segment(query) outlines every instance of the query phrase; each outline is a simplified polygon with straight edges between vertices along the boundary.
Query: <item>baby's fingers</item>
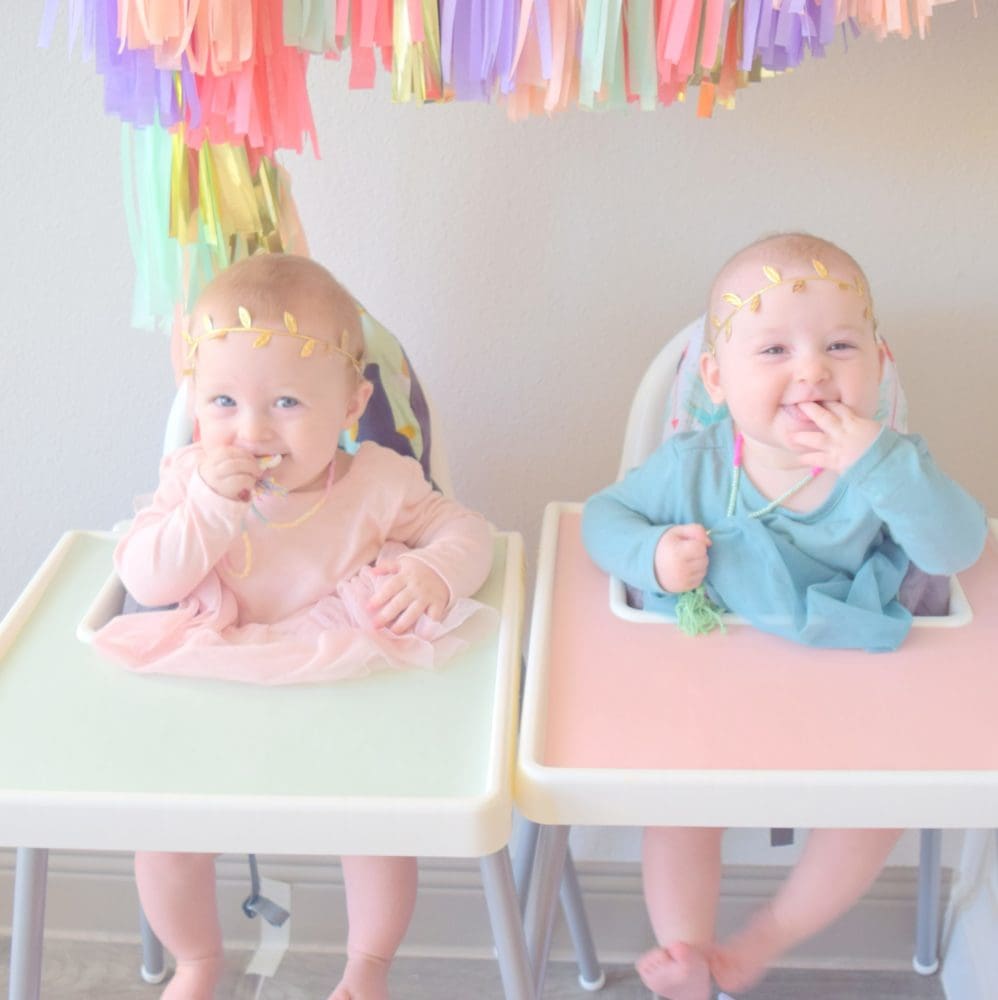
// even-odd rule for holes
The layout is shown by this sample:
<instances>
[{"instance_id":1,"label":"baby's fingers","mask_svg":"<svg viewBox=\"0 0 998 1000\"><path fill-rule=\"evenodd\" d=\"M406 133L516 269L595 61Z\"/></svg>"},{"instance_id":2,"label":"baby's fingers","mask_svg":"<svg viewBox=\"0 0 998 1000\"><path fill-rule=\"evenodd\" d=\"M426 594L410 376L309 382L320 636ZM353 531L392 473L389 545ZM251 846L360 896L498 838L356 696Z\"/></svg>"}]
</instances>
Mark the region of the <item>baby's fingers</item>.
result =
<instances>
[{"instance_id":1,"label":"baby's fingers","mask_svg":"<svg viewBox=\"0 0 998 1000\"><path fill-rule=\"evenodd\" d=\"M671 531L675 534L677 538L688 541L700 541L708 545L710 541L706 528L702 524L696 523L682 524L674 525Z\"/></svg>"},{"instance_id":2,"label":"baby's fingers","mask_svg":"<svg viewBox=\"0 0 998 1000\"><path fill-rule=\"evenodd\" d=\"M412 602L411 595L403 591L394 594L380 604L380 608L374 616L375 624L381 627L386 627L396 622L395 630L398 631L397 621L410 606Z\"/></svg>"},{"instance_id":3,"label":"baby's fingers","mask_svg":"<svg viewBox=\"0 0 998 1000\"><path fill-rule=\"evenodd\" d=\"M393 632L397 634L402 634L411 630L416 624L420 617L424 613L424 608L421 602L412 601L397 617L390 627Z\"/></svg>"},{"instance_id":4,"label":"baby's fingers","mask_svg":"<svg viewBox=\"0 0 998 1000\"><path fill-rule=\"evenodd\" d=\"M833 429L841 424L841 414L831 409L834 403L801 402L799 407L806 417L824 431Z\"/></svg>"},{"instance_id":5,"label":"baby's fingers","mask_svg":"<svg viewBox=\"0 0 998 1000\"><path fill-rule=\"evenodd\" d=\"M396 574L389 575L385 573L386 578L375 590L368 602L368 610L373 612L384 607L405 589L406 585L404 580ZM373 567L373 572L377 573L377 567Z\"/></svg>"}]
</instances>

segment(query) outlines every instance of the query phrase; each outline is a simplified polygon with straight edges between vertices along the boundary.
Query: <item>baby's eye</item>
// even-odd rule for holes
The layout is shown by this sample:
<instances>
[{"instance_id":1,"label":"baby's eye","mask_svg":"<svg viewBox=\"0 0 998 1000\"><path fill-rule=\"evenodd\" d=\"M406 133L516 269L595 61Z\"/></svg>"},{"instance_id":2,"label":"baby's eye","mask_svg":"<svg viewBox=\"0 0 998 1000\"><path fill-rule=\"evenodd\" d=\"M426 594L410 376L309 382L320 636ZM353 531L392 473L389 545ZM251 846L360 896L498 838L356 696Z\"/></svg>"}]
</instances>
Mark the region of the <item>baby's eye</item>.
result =
<instances>
[{"instance_id":1,"label":"baby's eye","mask_svg":"<svg viewBox=\"0 0 998 1000\"><path fill-rule=\"evenodd\" d=\"M855 346L853 343L845 341L839 341L830 345L829 350L835 352L840 352L852 350Z\"/></svg>"},{"instance_id":2,"label":"baby's eye","mask_svg":"<svg viewBox=\"0 0 998 1000\"><path fill-rule=\"evenodd\" d=\"M766 356L778 356L785 353L785 348L781 345L770 345L770 346L763 348L760 353Z\"/></svg>"},{"instance_id":3,"label":"baby's eye","mask_svg":"<svg viewBox=\"0 0 998 1000\"><path fill-rule=\"evenodd\" d=\"M214 397L210 400L211 405L226 408L237 406L235 400L230 396L222 394Z\"/></svg>"},{"instance_id":4,"label":"baby's eye","mask_svg":"<svg viewBox=\"0 0 998 1000\"><path fill-rule=\"evenodd\" d=\"M293 397L287 396L282 396L277 399L275 405L279 408L293 408L300 405L299 400Z\"/></svg>"}]
</instances>

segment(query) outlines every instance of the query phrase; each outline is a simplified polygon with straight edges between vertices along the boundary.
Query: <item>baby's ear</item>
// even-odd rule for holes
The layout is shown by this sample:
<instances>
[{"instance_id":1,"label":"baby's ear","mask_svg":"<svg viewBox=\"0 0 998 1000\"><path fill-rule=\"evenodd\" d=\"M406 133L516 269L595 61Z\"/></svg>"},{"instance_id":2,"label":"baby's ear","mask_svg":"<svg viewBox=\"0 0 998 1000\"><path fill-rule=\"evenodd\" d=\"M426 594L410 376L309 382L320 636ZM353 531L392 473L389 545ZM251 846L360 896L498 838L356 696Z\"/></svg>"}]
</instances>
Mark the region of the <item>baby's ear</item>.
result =
<instances>
[{"instance_id":1,"label":"baby's ear","mask_svg":"<svg viewBox=\"0 0 998 1000\"><path fill-rule=\"evenodd\" d=\"M701 379L711 400L716 404L724 403L724 391L720 384L719 367L715 353L707 350L700 356L700 373Z\"/></svg>"},{"instance_id":2,"label":"baby's ear","mask_svg":"<svg viewBox=\"0 0 998 1000\"><path fill-rule=\"evenodd\" d=\"M358 421L365 411L374 389L373 383L365 378L360 378L353 394L346 416L344 427L351 427Z\"/></svg>"}]
</instances>

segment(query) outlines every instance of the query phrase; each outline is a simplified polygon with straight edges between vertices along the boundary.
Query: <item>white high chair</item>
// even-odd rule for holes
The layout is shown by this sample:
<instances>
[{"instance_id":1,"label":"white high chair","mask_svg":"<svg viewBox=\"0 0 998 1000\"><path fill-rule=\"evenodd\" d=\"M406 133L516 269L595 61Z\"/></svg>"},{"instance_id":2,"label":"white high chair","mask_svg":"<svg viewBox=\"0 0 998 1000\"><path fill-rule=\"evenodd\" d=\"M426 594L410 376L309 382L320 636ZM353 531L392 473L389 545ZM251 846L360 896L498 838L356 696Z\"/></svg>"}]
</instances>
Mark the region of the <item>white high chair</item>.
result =
<instances>
[{"instance_id":1,"label":"white high chair","mask_svg":"<svg viewBox=\"0 0 998 1000\"><path fill-rule=\"evenodd\" d=\"M551 935L553 910L571 825L852 826L919 827L925 820L949 827L991 826L998 813L984 806L981 788L998 786L998 758L986 709L961 719L956 735L924 734L936 770L923 763L842 767L834 752L815 770L774 762L754 770L737 763L739 750L723 743L725 727L739 728L720 711L712 731L667 732L654 711L662 662L675 655L691 661L683 680L689 697L702 697L719 670L711 643L682 636L669 623L637 624L611 613L606 577L586 557L579 535L580 504L552 503L546 512L540 547L514 796L519 811L541 826L525 919L537 994L541 993ZM885 724L907 735L936 697L938 672L924 669L926 647L941 650L928 659L935 664L949 654L970 662L993 642L998 616L984 596L997 591L998 560L994 541L973 574L974 621L964 629L924 629L898 653L913 670L895 716ZM663 441L670 387L688 340L688 329L668 342L646 370L630 409L620 468L621 477ZM921 975L936 972L940 889L940 829L922 831L915 968ZM794 645L765 636L767 656L790 660L799 653ZM864 654L843 657L842 675L869 670ZM754 726L774 727L780 720L763 718L740 726L749 740ZM790 737L768 760L794 760ZM877 699L883 674L870 685ZM982 668L976 673L990 686L990 674ZM884 758L870 750L870 762Z\"/></svg>"},{"instance_id":2,"label":"white high chair","mask_svg":"<svg viewBox=\"0 0 998 1000\"><path fill-rule=\"evenodd\" d=\"M468 649L443 670L382 673L348 684L267 689L177 678L139 677L103 661L73 633L108 574L114 538L106 533L69 532L61 541L0 627L0 837L18 849L11 948L10 1000L39 1000L48 849L163 850L290 854L373 854L479 858L506 1000L534 1000L516 888L507 846L512 825L511 789L519 688L523 585L522 542L517 534L498 534L492 575L477 596L500 612L498 634ZM164 440L167 452L191 439L183 389L174 400ZM163 979L162 948L143 919L143 977L151 983ZM452 484L440 440L430 450L434 483L447 492ZM156 734L185 731L185 741L166 755ZM244 732L277 725L273 741L244 740ZM197 685L196 713L205 726L190 725L190 685ZM53 690L70 700L64 711L51 710ZM71 734L78 723L101 736L95 741ZM68 756L47 751L61 743L81 748ZM363 742L364 755L349 751Z\"/></svg>"}]
</instances>

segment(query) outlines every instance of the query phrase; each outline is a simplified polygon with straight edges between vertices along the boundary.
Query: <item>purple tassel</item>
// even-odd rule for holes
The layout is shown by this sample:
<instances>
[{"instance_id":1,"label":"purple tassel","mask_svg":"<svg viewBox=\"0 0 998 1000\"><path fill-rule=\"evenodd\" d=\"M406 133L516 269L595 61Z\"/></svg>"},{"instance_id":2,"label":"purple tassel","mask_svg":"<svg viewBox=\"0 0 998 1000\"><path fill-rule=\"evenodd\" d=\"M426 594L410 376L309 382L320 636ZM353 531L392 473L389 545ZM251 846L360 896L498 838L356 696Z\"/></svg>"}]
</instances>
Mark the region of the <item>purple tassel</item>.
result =
<instances>
[{"instance_id":1,"label":"purple tassel","mask_svg":"<svg viewBox=\"0 0 998 1000\"><path fill-rule=\"evenodd\" d=\"M104 79L104 109L139 128L158 123L170 128L184 118L184 107L178 102L175 87L175 71L156 68L152 49L119 51L120 44L117 34L118 0L71 0L69 11L70 22L69 43L71 50L78 36L82 35L81 49L84 60L93 57L96 70ZM191 105L192 119L201 117L195 81L184 57L180 72L183 103ZM60 0L47 0L43 14L39 45L50 45Z\"/></svg>"}]
</instances>

